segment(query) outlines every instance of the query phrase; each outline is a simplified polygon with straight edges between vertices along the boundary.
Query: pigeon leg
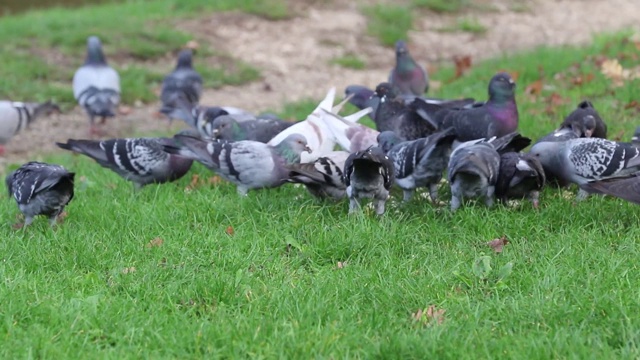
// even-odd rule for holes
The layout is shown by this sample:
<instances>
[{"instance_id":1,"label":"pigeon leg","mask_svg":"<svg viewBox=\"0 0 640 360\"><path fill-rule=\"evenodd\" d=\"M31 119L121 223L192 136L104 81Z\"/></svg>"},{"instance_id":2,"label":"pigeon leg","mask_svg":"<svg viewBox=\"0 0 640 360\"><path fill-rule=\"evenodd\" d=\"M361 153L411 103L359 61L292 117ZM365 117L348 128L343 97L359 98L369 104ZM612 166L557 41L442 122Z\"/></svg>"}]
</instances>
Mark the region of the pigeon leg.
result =
<instances>
[{"instance_id":1,"label":"pigeon leg","mask_svg":"<svg viewBox=\"0 0 640 360\"><path fill-rule=\"evenodd\" d=\"M485 205L488 207L492 207L494 203L495 186L489 186L487 189L485 200Z\"/></svg>"},{"instance_id":2,"label":"pigeon leg","mask_svg":"<svg viewBox=\"0 0 640 360\"><path fill-rule=\"evenodd\" d=\"M249 189L243 186L238 186L237 189L238 194L241 196L246 197L248 195L248 191Z\"/></svg>"},{"instance_id":3,"label":"pigeon leg","mask_svg":"<svg viewBox=\"0 0 640 360\"><path fill-rule=\"evenodd\" d=\"M433 183L429 185L429 193L431 201L435 204L437 202L438 194L438 185L437 183Z\"/></svg>"},{"instance_id":4,"label":"pigeon leg","mask_svg":"<svg viewBox=\"0 0 640 360\"><path fill-rule=\"evenodd\" d=\"M376 199L375 202L375 210L377 215L383 215L385 211L385 206L386 200L384 199Z\"/></svg>"},{"instance_id":5,"label":"pigeon leg","mask_svg":"<svg viewBox=\"0 0 640 360\"><path fill-rule=\"evenodd\" d=\"M532 191L530 194L530 199L533 205L534 210L539 208L539 191Z\"/></svg>"},{"instance_id":6,"label":"pigeon leg","mask_svg":"<svg viewBox=\"0 0 640 360\"><path fill-rule=\"evenodd\" d=\"M586 199L589 195L590 194L586 191L580 188L577 194L576 199L578 201L582 201Z\"/></svg>"},{"instance_id":7,"label":"pigeon leg","mask_svg":"<svg viewBox=\"0 0 640 360\"><path fill-rule=\"evenodd\" d=\"M451 204L451 211L454 212L461 206L461 201L459 197L455 195L452 195Z\"/></svg>"},{"instance_id":8,"label":"pigeon leg","mask_svg":"<svg viewBox=\"0 0 640 360\"><path fill-rule=\"evenodd\" d=\"M412 189L408 190L403 190L403 201L406 202L407 202L412 198L414 191L415 190Z\"/></svg>"},{"instance_id":9,"label":"pigeon leg","mask_svg":"<svg viewBox=\"0 0 640 360\"><path fill-rule=\"evenodd\" d=\"M349 214L352 214L356 212L359 208L359 204L355 198L350 198L349 201Z\"/></svg>"},{"instance_id":10,"label":"pigeon leg","mask_svg":"<svg viewBox=\"0 0 640 360\"><path fill-rule=\"evenodd\" d=\"M32 216L26 216L25 219L24 226L23 224L23 229L30 225L31 225L32 221L33 223L34 217Z\"/></svg>"},{"instance_id":11,"label":"pigeon leg","mask_svg":"<svg viewBox=\"0 0 640 360\"><path fill-rule=\"evenodd\" d=\"M49 223L51 227L55 227L58 218L58 214L57 214L49 217Z\"/></svg>"}]
</instances>

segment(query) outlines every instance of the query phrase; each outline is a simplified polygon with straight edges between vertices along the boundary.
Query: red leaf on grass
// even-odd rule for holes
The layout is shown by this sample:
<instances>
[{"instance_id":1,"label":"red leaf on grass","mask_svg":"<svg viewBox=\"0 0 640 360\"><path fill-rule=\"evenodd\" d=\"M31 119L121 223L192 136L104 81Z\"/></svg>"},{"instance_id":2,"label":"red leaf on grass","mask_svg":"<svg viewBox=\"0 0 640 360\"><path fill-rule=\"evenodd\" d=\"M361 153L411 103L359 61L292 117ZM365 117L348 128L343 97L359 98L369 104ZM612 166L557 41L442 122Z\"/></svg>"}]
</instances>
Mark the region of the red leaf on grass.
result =
<instances>
[{"instance_id":1,"label":"red leaf on grass","mask_svg":"<svg viewBox=\"0 0 640 360\"><path fill-rule=\"evenodd\" d=\"M492 248L495 252L496 253L501 253L503 250L504 246L508 244L509 240L504 235L501 237L493 240L486 243L486 245L487 245Z\"/></svg>"},{"instance_id":2,"label":"red leaf on grass","mask_svg":"<svg viewBox=\"0 0 640 360\"><path fill-rule=\"evenodd\" d=\"M445 321L444 315L446 310L442 309L438 309L435 305L431 305L425 309L419 309L414 313L410 314L413 320L418 323L427 326L440 325Z\"/></svg>"},{"instance_id":3,"label":"red leaf on grass","mask_svg":"<svg viewBox=\"0 0 640 360\"><path fill-rule=\"evenodd\" d=\"M453 79L456 79L460 77L471 67L472 63L472 59L470 55L467 55L463 56L455 56L453 59L455 66L455 74Z\"/></svg>"},{"instance_id":4,"label":"red leaf on grass","mask_svg":"<svg viewBox=\"0 0 640 360\"><path fill-rule=\"evenodd\" d=\"M156 237L148 242L145 246L147 248L158 247L162 246L163 242L163 239L159 237Z\"/></svg>"},{"instance_id":5,"label":"red leaf on grass","mask_svg":"<svg viewBox=\"0 0 640 360\"><path fill-rule=\"evenodd\" d=\"M535 96L540 94L543 88L543 83L542 79L539 79L530 84L525 88L524 92L527 94Z\"/></svg>"},{"instance_id":6,"label":"red leaf on grass","mask_svg":"<svg viewBox=\"0 0 640 360\"><path fill-rule=\"evenodd\" d=\"M228 226L225 231L226 234L231 236L234 235L234 228L232 226Z\"/></svg>"}]
</instances>

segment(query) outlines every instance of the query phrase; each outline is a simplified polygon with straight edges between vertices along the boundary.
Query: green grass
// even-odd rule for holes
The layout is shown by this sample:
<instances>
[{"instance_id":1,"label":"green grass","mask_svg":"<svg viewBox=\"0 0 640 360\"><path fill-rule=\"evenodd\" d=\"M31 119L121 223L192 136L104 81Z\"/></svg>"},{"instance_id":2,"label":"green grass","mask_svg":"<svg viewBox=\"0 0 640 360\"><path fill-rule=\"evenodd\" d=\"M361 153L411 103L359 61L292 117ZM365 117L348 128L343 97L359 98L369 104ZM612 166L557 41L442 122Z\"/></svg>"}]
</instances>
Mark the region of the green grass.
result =
<instances>
[{"instance_id":1,"label":"green grass","mask_svg":"<svg viewBox=\"0 0 640 360\"><path fill-rule=\"evenodd\" d=\"M442 13L455 13L461 11L464 7L469 5L470 1L468 0L413 0L412 2L413 6L425 8L435 12Z\"/></svg>"},{"instance_id":2,"label":"green grass","mask_svg":"<svg viewBox=\"0 0 640 360\"><path fill-rule=\"evenodd\" d=\"M335 58L331 60L331 63L342 67L351 69L360 70L365 69L366 65L365 61L359 57L354 55L346 55L341 57Z\"/></svg>"},{"instance_id":3,"label":"green grass","mask_svg":"<svg viewBox=\"0 0 640 360\"><path fill-rule=\"evenodd\" d=\"M175 60L170 54L174 53L191 40L198 40L198 33L192 34L176 29L176 21L202 13L210 13L214 11L242 11L263 16L273 20L290 17L285 2L278 0L246 1L221 0L217 1L191 0L182 1L170 0L154 0L150 1L131 1L70 9L57 8L30 12L10 17L0 17L0 42L4 45L0 60L3 65L0 69L0 97L21 100L43 100L51 98L66 105L74 103L70 86L73 73L84 61L86 38L91 35L99 35L103 41L107 59L118 70L123 72L123 102L131 104L137 100L150 101L156 98L152 90L158 86L162 78L157 69L149 68L148 62L163 61L162 67L168 72L174 65ZM242 61L211 50L204 43L201 53L207 55L198 57L193 61L211 78L206 78L207 86L217 87L227 84L235 85L259 79L259 71ZM130 71L129 67L135 65L135 78L124 79ZM134 87L124 88L125 84L136 83ZM23 83L29 84L24 86L15 86Z\"/></svg>"},{"instance_id":4,"label":"green grass","mask_svg":"<svg viewBox=\"0 0 640 360\"><path fill-rule=\"evenodd\" d=\"M45 157L77 172L76 197L68 207L65 223L53 231L42 218L25 231L11 230L19 210L6 195L1 203L0 260L0 358L73 358L80 354L87 358L372 358L433 359L522 358L631 359L640 356L640 292L638 207L618 199L594 197L576 205L558 189L545 189L537 212L527 202L511 207L465 206L453 215L418 196L408 204L400 204L401 192L396 190L382 219L368 210L357 216L347 216L347 203L320 203L311 199L304 189L288 185L275 189L252 192L241 200L230 183L206 184L211 174L198 164L191 171L205 181L194 190L184 190L192 180L191 173L175 183L148 187L136 193L130 184L84 157L63 154ZM636 113L623 107L637 97L638 79L616 89L599 72L594 60L599 56L620 57L623 67L635 66L637 50L626 34L598 37L592 45L583 48L541 49L479 63L461 78L449 82L455 71L447 67L431 75L446 84L433 96L486 98L487 82L494 73L503 69L517 75L521 133L534 139L552 130L581 98L591 99L609 126L610 135L624 131L627 140L637 124ZM412 314L433 305L445 311L442 324L424 317L413 321ZM318 100L290 105L281 112L302 120ZM485 243L505 234L511 242L497 255ZM541 78L547 86L535 98L524 95L524 88ZM549 108L547 100L555 91L567 102ZM572 79L589 73L594 78L578 87ZM442 186L442 199L449 198L448 186ZM146 246L159 237L161 246Z\"/></svg>"},{"instance_id":5,"label":"green grass","mask_svg":"<svg viewBox=\"0 0 640 360\"><path fill-rule=\"evenodd\" d=\"M413 14L412 10L409 6L399 5L378 4L369 6L363 8L363 13L368 17L367 28L369 33L379 39L382 44L386 46L393 46L397 40L406 40L408 37L408 31L412 28L413 18Z\"/></svg>"},{"instance_id":6,"label":"green grass","mask_svg":"<svg viewBox=\"0 0 640 360\"><path fill-rule=\"evenodd\" d=\"M457 19L455 24L441 29L438 31L445 32L466 32L476 34L484 34L488 29L477 20L478 19L466 17Z\"/></svg>"}]
</instances>

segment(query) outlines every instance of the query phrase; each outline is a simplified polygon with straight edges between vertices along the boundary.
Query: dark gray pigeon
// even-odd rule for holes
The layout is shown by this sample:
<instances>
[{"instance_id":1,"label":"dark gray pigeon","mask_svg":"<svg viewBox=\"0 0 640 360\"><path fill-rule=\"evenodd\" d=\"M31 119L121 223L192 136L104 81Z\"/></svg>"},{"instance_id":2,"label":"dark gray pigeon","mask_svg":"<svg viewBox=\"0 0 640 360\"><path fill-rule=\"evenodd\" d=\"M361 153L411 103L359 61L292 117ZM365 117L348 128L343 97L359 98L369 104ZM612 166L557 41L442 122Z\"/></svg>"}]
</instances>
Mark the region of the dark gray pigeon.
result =
<instances>
[{"instance_id":1,"label":"dark gray pigeon","mask_svg":"<svg viewBox=\"0 0 640 360\"><path fill-rule=\"evenodd\" d=\"M376 213L380 215L384 214L386 201L389 197L389 191L394 181L394 171L393 164L390 160L379 147L371 147L368 149L350 154L345 163L344 174L344 181L347 187L346 192L349 199L349 214L353 213L360 208L360 199L370 198L373 201Z\"/></svg>"},{"instance_id":2,"label":"dark gray pigeon","mask_svg":"<svg viewBox=\"0 0 640 360\"><path fill-rule=\"evenodd\" d=\"M50 225L54 226L57 218L74 196L74 173L67 171L63 166L38 162L28 162L7 176L5 181L9 195L14 198L25 218L24 227L31 224L35 216L44 215L48 217Z\"/></svg>"},{"instance_id":3,"label":"dark gray pigeon","mask_svg":"<svg viewBox=\"0 0 640 360\"><path fill-rule=\"evenodd\" d=\"M456 132L458 141L463 142L483 138L500 137L517 130L519 117L515 97L515 83L508 73L498 73L491 80L488 87L489 99L485 104L479 104L466 108L445 108L435 113L431 121L439 125L440 129L454 128Z\"/></svg>"},{"instance_id":4,"label":"dark gray pigeon","mask_svg":"<svg viewBox=\"0 0 640 360\"><path fill-rule=\"evenodd\" d=\"M162 104L161 112L169 117L170 122L174 118L182 118L177 112L184 108L189 109L198 105L201 96L203 84L203 80L200 74L194 70L192 63L192 49L183 49L178 55L177 63L175 69L164 78L160 97Z\"/></svg>"},{"instance_id":5,"label":"dark gray pigeon","mask_svg":"<svg viewBox=\"0 0 640 360\"><path fill-rule=\"evenodd\" d=\"M451 186L452 197L451 202L451 210L455 211L461 206L462 202L465 198L484 198L485 204L489 207L493 206L495 194L495 188L499 172L500 160L500 156L492 144L484 139L478 139L460 144L451 154L448 166L448 179Z\"/></svg>"},{"instance_id":6,"label":"dark gray pigeon","mask_svg":"<svg viewBox=\"0 0 640 360\"><path fill-rule=\"evenodd\" d=\"M580 185L580 188L588 193L594 193L608 195L620 198L636 204L640 204L640 173L635 173L627 176L589 182Z\"/></svg>"},{"instance_id":7,"label":"dark gray pigeon","mask_svg":"<svg viewBox=\"0 0 640 360\"><path fill-rule=\"evenodd\" d=\"M442 132L435 133L425 138L404 142L393 133L388 131L380 133L378 140L379 146L384 151L394 164L395 183L404 190L404 201L410 200L415 189L419 187L428 187L431 200L436 203L438 193L438 184L442 178L443 171L447 168L452 144L455 138L454 132L450 129Z\"/></svg>"},{"instance_id":8,"label":"dark gray pigeon","mask_svg":"<svg viewBox=\"0 0 640 360\"><path fill-rule=\"evenodd\" d=\"M599 138L580 138L559 142L542 142L535 144L529 152L540 161L547 175L552 174L561 181L576 184L580 186L588 182L623 176L636 172L640 170L640 149L628 143L621 143ZM581 189L578 195L579 200L586 198L588 194Z\"/></svg>"},{"instance_id":9,"label":"dark gray pigeon","mask_svg":"<svg viewBox=\"0 0 640 360\"><path fill-rule=\"evenodd\" d=\"M165 146L165 151L185 156L198 161L227 180L237 185L237 190L240 195L246 196L249 190L254 189L279 187L289 179L289 165L300 162L300 156L303 151L311 152L305 137L299 134L291 134L276 146L271 146L264 143L249 140L234 142L215 140L211 141L187 134L180 134L173 136L181 146Z\"/></svg>"},{"instance_id":10,"label":"dark gray pigeon","mask_svg":"<svg viewBox=\"0 0 640 360\"><path fill-rule=\"evenodd\" d=\"M640 146L640 126L636 128L634 133L631 139L631 143L636 146Z\"/></svg>"},{"instance_id":11,"label":"dark gray pigeon","mask_svg":"<svg viewBox=\"0 0 640 360\"><path fill-rule=\"evenodd\" d=\"M501 155L500 160L499 174L497 180L495 193L497 198L502 202L506 204L507 199L519 199L526 198L531 200L534 208L538 208L539 204L539 194L545 183L545 174L543 168L538 159L528 154L513 152L508 152Z\"/></svg>"},{"instance_id":12,"label":"dark gray pigeon","mask_svg":"<svg viewBox=\"0 0 640 360\"><path fill-rule=\"evenodd\" d=\"M339 200L345 197L346 193L346 186L344 182L343 173L344 165L349 153L344 151L338 151L319 158L312 163L296 164L289 165L289 182L304 184L309 192L315 197L321 199L326 199Z\"/></svg>"},{"instance_id":13,"label":"dark gray pigeon","mask_svg":"<svg viewBox=\"0 0 640 360\"><path fill-rule=\"evenodd\" d=\"M569 126L562 127L555 130L551 133L538 140L537 142L554 141L564 141L577 138L590 137L591 138L596 126L596 119L591 115L583 117L582 121L576 122Z\"/></svg>"},{"instance_id":14,"label":"dark gray pigeon","mask_svg":"<svg viewBox=\"0 0 640 360\"><path fill-rule=\"evenodd\" d=\"M362 110L369 107L373 109L369 116L372 120L375 119L376 114L380 101L379 97L374 96L375 92L373 90L361 85L350 85L345 88L345 96L349 98L348 102L357 107L358 109Z\"/></svg>"},{"instance_id":15,"label":"dark gray pigeon","mask_svg":"<svg viewBox=\"0 0 640 360\"><path fill-rule=\"evenodd\" d=\"M101 141L93 140L78 140L70 139L65 143L55 143L60 148L88 156L102 166L115 172L126 180L132 181L137 190L148 184L170 182L179 179L188 172L192 164L192 160L176 155L166 153L163 149L163 145L176 145L172 138L125 138L123 139L113 139Z\"/></svg>"},{"instance_id":16,"label":"dark gray pigeon","mask_svg":"<svg viewBox=\"0 0 640 360\"><path fill-rule=\"evenodd\" d=\"M210 125L212 138L223 140L234 141L251 140L266 143L282 131L294 124L294 122L290 122L277 119L264 119L258 118L242 121L238 121L234 115L222 115L217 117Z\"/></svg>"},{"instance_id":17,"label":"dark gray pigeon","mask_svg":"<svg viewBox=\"0 0 640 360\"><path fill-rule=\"evenodd\" d=\"M576 109L566 117L559 129L566 128L571 128L584 135L579 137L593 137L606 139L607 133L607 126L593 106L591 102L585 100L579 103Z\"/></svg>"},{"instance_id":18,"label":"dark gray pigeon","mask_svg":"<svg viewBox=\"0 0 640 360\"><path fill-rule=\"evenodd\" d=\"M93 134L99 133L95 127L94 120L97 116L101 118L101 125L105 122L107 117L114 117L116 113L116 108L120 101L120 79L118 73L107 64L99 38L95 36L90 36L87 41L87 56L85 62L75 73L73 79L73 92L75 98L81 106L85 109L89 116L90 124L90 132Z\"/></svg>"},{"instance_id":19,"label":"dark gray pigeon","mask_svg":"<svg viewBox=\"0 0 640 360\"><path fill-rule=\"evenodd\" d=\"M421 96L428 91L428 76L426 70L414 60L408 50L406 43L400 40L396 42L395 46L396 56L396 66L391 70L388 81L393 87L397 88L400 94L408 94Z\"/></svg>"},{"instance_id":20,"label":"dark gray pigeon","mask_svg":"<svg viewBox=\"0 0 640 360\"><path fill-rule=\"evenodd\" d=\"M0 101L0 156L4 154L4 149L3 145L7 143L11 138L21 131L28 128L30 124L34 122L38 118L44 115L48 115L54 112L60 112L59 107L50 101L43 103L31 103L4 101Z\"/></svg>"}]
</instances>

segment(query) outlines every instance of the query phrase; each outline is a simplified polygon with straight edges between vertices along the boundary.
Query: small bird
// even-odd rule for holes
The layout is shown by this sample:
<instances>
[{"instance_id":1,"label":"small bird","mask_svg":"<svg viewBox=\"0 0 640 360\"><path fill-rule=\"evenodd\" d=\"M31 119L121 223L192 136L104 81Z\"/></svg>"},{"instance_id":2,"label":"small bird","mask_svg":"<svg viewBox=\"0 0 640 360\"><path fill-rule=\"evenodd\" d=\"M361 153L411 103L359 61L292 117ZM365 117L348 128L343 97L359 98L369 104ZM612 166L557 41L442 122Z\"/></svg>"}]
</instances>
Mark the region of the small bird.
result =
<instances>
[{"instance_id":1,"label":"small bird","mask_svg":"<svg viewBox=\"0 0 640 360\"><path fill-rule=\"evenodd\" d=\"M546 181L544 170L538 159L528 154L513 152L508 152L501 155L500 162L499 172L496 184L496 196L501 202L506 203L507 199L517 199L528 198L532 203L534 208L539 208L539 194Z\"/></svg>"},{"instance_id":2,"label":"small bird","mask_svg":"<svg viewBox=\"0 0 640 360\"><path fill-rule=\"evenodd\" d=\"M49 115L55 112L60 112L59 107L50 101L43 103L31 103L4 101L0 101L0 157L5 153L4 145L9 142L11 138L21 131L28 128L36 119L44 115Z\"/></svg>"},{"instance_id":3,"label":"small bird","mask_svg":"<svg viewBox=\"0 0 640 360\"><path fill-rule=\"evenodd\" d=\"M70 172L60 165L49 164L40 162L28 162L7 176L5 181L8 192L15 200L20 210L25 215L25 221L23 227L29 226L37 215L44 215L48 217L50 225L54 227L58 215L62 213L66 205L74 198L74 181L75 173Z\"/></svg>"},{"instance_id":4,"label":"small bird","mask_svg":"<svg viewBox=\"0 0 640 360\"><path fill-rule=\"evenodd\" d=\"M371 128L352 121L353 117L342 117L331 112L326 111L322 118L332 134L340 146L351 153L367 149L378 144L377 139L379 132ZM352 115L357 115L357 119L361 118L361 113L370 110L370 108L366 108Z\"/></svg>"},{"instance_id":5,"label":"small bird","mask_svg":"<svg viewBox=\"0 0 640 360\"><path fill-rule=\"evenodd\" d=\"M210 125L211 131L211 137L216 139L232 141L251 140L265 143L269 142L272 138L295 123L276 119L266 119L258 118L242 121L237 121L234 115L222 115L217 117Z\"/></svg>"},{"instance_id":6,"label":"small bird","mask_svg":"<svg viewBox=\"0 0 640 360\"><path fill-rule=\"evenodd\" d=\"M486 206L490 207L494 204L495 188L498 176L500 163L500 156L492 144L487 139L477 139L460 144L451 154L448 166L448 179L451 186L452 197L451 202L451 210L456 211L461 205L464 198L484 198Z\"/></svg>"},{"instance_id":7,"label":"small bird","mask_svg":"<svg viewBox=\"0 0 640 360\"><path fill-rule=\"evenodd\" d=\"M295 164L289 165L289 182L304 184L308 191L315 197L321 199L325 199L340 200L346 196L346 186L344 182L343 171L345 162L350 153L343 151L337 151L317 159L313 163Z\"/></svg>"},{"instance_id":8,"label":"small bird","mask_svg":"<svg viewBox=\"0 0 640 360\"><path fill-rule=\"evenodd\" d=\"M620 198L636 204L640 204L640 180L639 173L635 173L622 177L618 177L595 181L591 181L580 185L580 189L589 193L594 193L608 195Z\"/></svg>"},{"instance_id":9,"label":"small bird","mask_svg":"<svg viewBox=\"0 0 640 360\"><path fill-rule=\"evenodd\" d=\"M215 140L207 140L187 134L178 134L174 136L179 146L164 146L165 151L174 154L178 154L200 162L211 170L216 172L223 178L237 185L237 191L242 196L246 196L249 190L253 189L278 187L287 181L289 174L288 166L300 162L301 152L311 152L304 135L292 134L275 146L249 140L234 142Z\"/></svg>"},{"instance_id":10,"label":"small bird","mask_svg":"<svg viewBox=\"0 0 640 360\"><path fill-rule=\"evenodd\" d=\"M638 126L635 131L631 139L631 143L636 146L640 146L640 126Z\"/></svg>"},{"instance_id":11,"label":"small bird","mask_svg":"<svg viewBox=\"0 0 640 360\"><path fill-rule=\"evenodd\" d=\"M384 151L394 164L394 171L395 183L404 191L404 201L410 201L416 187L428 187L431 200L436 203L438 194L438 184L442 178L443 171L447 168L452 144L456 136L451 128L444 131L435 133L425 138L409 141L402 141L395 133L387 131L380 133L378 140L379 146Z\"/></svg>"},{"instance_id":12,"label":"small bird","mask_svg":"<svg viewBox=\"0 0 640 360\"><path fill-rule=\"evenodd\" d=\"M173 138L123 138L121 139L112 139L100 141L96 140L80 140L70 139L65 143L56 143L57 147L90 157L103 167L112 170L126 180L133 182L135 188L139 189L149 184L171 182L180 178L188 172L192 164L192 160L176 155L166 153L163 149L163 145L176 145Z\"/></svg>"},{"instance_id":13,"label":"small bird","mask_svg":"<svg viewBox=\"0 0 640 360\"><path fill-rule=\"evenodd\" d=\"M409 94L421 96L428 91L429 82L426 70L415 61L409 52L406 43L401 40L396 42L395 46L396 56L396 66L391 70L388 81L391 85L398 89L400 94Z\"/></svg>"},{"instance_id":14,"label":"small bird","mask_svg":"<svg viewBox=\"0 0 640 360\"><path fill-rule=\"evenodd\" d=\"M201 96L203 84L203 80L200 74L193 68L192 49L185 49L179 52L176 66L174 70L164 78L160 97L162 104L160 112L168 116L170 121L174 118L183 118L177 113L181 109L191 109L198 105Z\"/></svg>"},{"instance_id":15,"label":"small bird","mask_svg":"<svg viewBox=\"0 0 640 360\"><path fill-rule=\"evenodd\" d=\"M483 138L500 137L517 130L519 117L515 97L515 90L516 84L508 73L498 73L491 80L488 87L489 99L485 104L479 104L466 108L445 108L435 113L432 121L439 125L440 129L454 128L456 132L458 141L463 142Z\"/></svg>"},{"instance_id":16,"label":"small bird","mask_svg":"<svg viewBox=\"0 0 640 360\"><path fill-rule=\"evenodd\" d=\"M593 137L605 139L607 134L607 127L597 111L596 111L591 102L585 100L579 103L576 109L566 117L559 129L566 128L572 128L584 135L579 137Z\"/></svg>"},{"instance_id":17,"label":"small bird","mask_svg":"<svg viewBox=\"0 0 640 360\"><path fill-rule=\"evenodd\" d=\"M530 153L540 161L547 175L552 174L561 181L583 185L588 182L603 180L610 178L624 176L640 170L640 149L628 143L622 143L594 137L573 139L562 142L539 142L531 148ZM578 194L577 200L581 200L587 197L588 193L581 189Z\"/></svg>"},{"instance_id":18,"label":"small bird","mask_svg":"<svg viewBox=\"0 0 640 360\"><path fill-rule=\"evenodd\" d=\"M90 134L95 135L100 133L95 127L94 121L95 117L101 117L101 124L105 123L107 117L114 117L116 113L116 108L120 101L120 79L118 73L106 63L106 59L103 53L100 39L95 36L90 36L87 41L87 56L85 62L75 73L73 79L73 92L75 98L88 114L90 122Z\"/></svg>"},{"instance_id":19,"label":"small bird","mask_svg":"<svg viewBox=\"0 0 640 360\"><path fill-rule=\"evenodd\" d=\"M354 213L360 206L359 199L369 198L373 201L375 210L378 215L383 215L385 211L385 204L389 196L391 187L394 181L394 172L393 163L384 153L379 147L371 147L368 149L350 154L345 163L344 172L344 182L347 187L346 192L349 199L349 214Z\"/></svg>"}]
</instances>

